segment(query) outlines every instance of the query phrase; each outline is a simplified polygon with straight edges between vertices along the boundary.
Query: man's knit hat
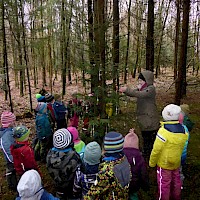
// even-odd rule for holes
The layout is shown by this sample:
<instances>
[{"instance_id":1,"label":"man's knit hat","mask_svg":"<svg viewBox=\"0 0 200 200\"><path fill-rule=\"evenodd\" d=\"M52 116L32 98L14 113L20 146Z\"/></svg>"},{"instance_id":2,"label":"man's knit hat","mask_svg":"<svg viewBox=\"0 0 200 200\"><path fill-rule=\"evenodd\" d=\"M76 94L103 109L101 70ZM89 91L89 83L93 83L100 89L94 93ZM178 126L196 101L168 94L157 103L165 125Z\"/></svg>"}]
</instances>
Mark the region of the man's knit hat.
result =
<instances>
[{"instance_id":1,"label":"man's knit hat","mask_svg":"<svg viewBox=\"0 0 200 200\"><path fill-rule=\"evenodd\" d=\"M1 123L3 128L8 128L11 124L15 122L16 118L16 115L15 117L14 113L8 111L4 111L1 116Z\"/></svg>"},{"instance_id":2,"label":"man's knit hat","mask_svg":"<svg viewBox=\"0 0 200 200\"><path fill-rule=\"evenodd\" d=\"M19 181L18 185L17 186L17 190L19 194L21 200L32 200L41 199L42 193L43 195L44 190L42 186L42 183L41 178L39 174L36 170L31 169L31 170L26 171L22 176Z\"/></svg>"},{"instance_id":3,"label":"man's knit hat","mask_svg":"<svg viewBox=\"0 0 200 200\"><path fill-rule=\"evenodd\" d=\"M54 133L53 138L53 143L54 147L58 148L59 149L64 149L68 147L73 143L73 139L72 135L67 129L63 128L61 129L59 129Z\"/></svg>"},{"instance_id":4,"label":"man's knit hat","mask_svg":"<svg viewBox=\"0 0 200 200\"><path fill-rule=\"evenodd\" d=\"M121 152L123 150L124 138L121 133L115 132L110 132L106 134L104 138L104 148L106 153L112 153Z\"/></svg>"},{"instance_id":5,"label":"man's knit hat","mask_svg":"<svg viewBox=\"0 0 200 200\"><path fill-rule=\"evenodd\" d=\"M138 136L134 133L128 133L125 137L124 141L124 145L123 148L134 148L139 149L139 141Z\"/></svg>"},{"instance_id":6,"label":"man's knit hat","mask_svg":"<svg viewBox=\"0 0 200 200\"><path fill-rule=\"evenodd\" d=\"M66 129L71 133L73 137L73 141L75 144L80 141L79 139L79 135L78 130L74 127L71 126Z\"/></svg>"},{"instance_id":7,"label":"man's knit hat","mask_svg":"<svg viewBox=\"0 0 200 200\"><path fill-rule=\"evenodd\" d=\"M95 165L100 163L101 153L101 148L99 144L97 142L93 141L94 142L91 142L86 145L83 158L84 162L89 164L90 165Z\"/></svg>"},{"instance_id":8,"label":"man's knit hat","mask_svg":"<svg viewBox=\"0 0 200 200\"><path fill-rule=\"evenodd\" d=\"M179 119L179 116L181 112L181 110L180 106L174 104L170 104L168 105L164 108L162 112L162 116L165 121L175 121Z\"/></svg>"},{"instance_id":9,"label":"man's knit hat","mask_svg":"<svg viewBox=\"0 0 200 200\"><path fill-rule=\"evenodd\" d=\"M52 94L48 93L46 94L45 95L46 102L51 102L54 98L54 96Z\"/></svg>"},{"instance_id":10,"label":"man's knit hat","mask_svg":"<svg viewBox=\"0 0 200 200\"><path fill-rule=\"evenodd\" d=\"M13 129L13 136L16 140L20 142L24 141L28 138L30 133L30 129L29 129L26 127L22 125L18 126Z\"/></svg>"}]
</instances>

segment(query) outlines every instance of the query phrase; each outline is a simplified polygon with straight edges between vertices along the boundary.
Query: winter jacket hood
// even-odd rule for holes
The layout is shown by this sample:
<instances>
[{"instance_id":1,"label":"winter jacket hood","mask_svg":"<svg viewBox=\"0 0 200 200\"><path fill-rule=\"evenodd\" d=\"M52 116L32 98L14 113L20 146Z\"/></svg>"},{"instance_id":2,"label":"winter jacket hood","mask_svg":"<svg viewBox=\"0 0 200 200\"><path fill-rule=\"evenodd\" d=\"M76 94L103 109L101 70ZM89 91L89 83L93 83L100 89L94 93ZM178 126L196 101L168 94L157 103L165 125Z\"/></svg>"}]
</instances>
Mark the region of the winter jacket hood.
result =
<instances>
[{"instance_id":1,"label":"winter jacket hood","mask_svg":"<svg viewBox=\"0 0 200 200\"><path fill-rule=\"evenodd\" d=\"M146 81L147 85L147 86L152 85L153 85L154 79L154 75L152 71L147 70L142 72L141 73L144 77Z\"/></svg>"},{"instance_id":2,"label":"winter jacket hood","mask_svg":"<svg viewBox=\"0 0 200 200\"><path fill-rule=\"evenodd\" d=\"M18 184L17 188L19 195L21 198L21 200L40 200L41 197L44 191L44 190L41 183L41 178L39 174L36 170L30 170L26 172L22 175L22 176Z\"/></svg>"}]
</instances>

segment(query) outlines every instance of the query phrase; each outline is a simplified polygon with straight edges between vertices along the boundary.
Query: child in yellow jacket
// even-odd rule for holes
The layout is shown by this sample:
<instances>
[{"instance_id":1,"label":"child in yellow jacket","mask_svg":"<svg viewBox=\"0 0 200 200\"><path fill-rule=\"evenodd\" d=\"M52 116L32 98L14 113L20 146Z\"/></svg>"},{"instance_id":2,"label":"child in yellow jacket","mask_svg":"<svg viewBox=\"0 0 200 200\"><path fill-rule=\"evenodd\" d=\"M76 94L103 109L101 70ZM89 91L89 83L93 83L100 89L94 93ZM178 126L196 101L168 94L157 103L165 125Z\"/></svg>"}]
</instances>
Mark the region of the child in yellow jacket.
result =
<instances>
[{"instance_id":1,"label":"child in yellow jacket","mask_svg":"<svg viewBox=\"0 0 200 200\"><path fill-rule=\"evenodd\" d=\"M169 200L170 198L178 200L181 199L181 185L180 172L181 156L183 151L184 145L188 138L188 133L184 127L179 122L179 116L181 112L181 107L173 104L169 104L163 109L162 114L164 120L161 124L161 126L158 131L150 157L149 164L150 167L155 167L157 164L157 178L158 186L159 200Z\"/></svg>"}]
</instances>

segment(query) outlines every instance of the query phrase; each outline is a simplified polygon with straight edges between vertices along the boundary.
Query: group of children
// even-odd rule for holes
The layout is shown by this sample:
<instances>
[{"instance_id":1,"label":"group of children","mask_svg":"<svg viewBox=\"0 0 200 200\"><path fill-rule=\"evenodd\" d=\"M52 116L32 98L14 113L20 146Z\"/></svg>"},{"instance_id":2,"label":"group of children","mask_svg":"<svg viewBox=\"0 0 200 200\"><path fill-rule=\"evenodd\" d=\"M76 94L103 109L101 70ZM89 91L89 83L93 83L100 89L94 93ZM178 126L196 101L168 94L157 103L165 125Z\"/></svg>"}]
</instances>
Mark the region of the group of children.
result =
<instances>
[{"instance_id":1,"label":"group of children","mask_svg":"<svg viewBox=\"0 0 200 200\"><path fill-rule=\"evenodd\" d=\"M59 104L63 104L59 95L54 97L50 94L46 94L45 99L37 94L38 103L36 109L36 129L37 141L33 149L29 140L30 130L24 125L15 126L16 117L13 113L5 111L1 114L0 147L3 151L6 162L6 175L9 188L18 191L17 200L24 199L46 200L47 199L78 199L127 199L134 200L138 199L137 191L141 188L146 192L149 188L147 165L140 151L138 137L132 128L124 138L121 133L113 131L106 133L102 145L94 141L86 145L79 137L77 126L68 126L64 122L63 118L59 116L64 112L66 116L66 111L56 112ZM157 167L158 196L160 200L167 200L171 197L177 200L181 199L181 191L182 181L180 176L181 172L181 165L185 162L189 136L189 132L192 128L193 124L188 118L186 110L188 110L187 105L181 106L170 104L165 107L162 112L163 121L158 131L149 160L149 167ZM54 183L55 197L44 189L41 179L42 175L36 161L37 151L39 151L39 156L46 164L48 172ZM57 122L56 131L53 130ZM51 122L50 118L56 120ZM55 103L52 102L55 97ZM58 123L57 119L61 120Z\"/></svg>"}]
</instances>

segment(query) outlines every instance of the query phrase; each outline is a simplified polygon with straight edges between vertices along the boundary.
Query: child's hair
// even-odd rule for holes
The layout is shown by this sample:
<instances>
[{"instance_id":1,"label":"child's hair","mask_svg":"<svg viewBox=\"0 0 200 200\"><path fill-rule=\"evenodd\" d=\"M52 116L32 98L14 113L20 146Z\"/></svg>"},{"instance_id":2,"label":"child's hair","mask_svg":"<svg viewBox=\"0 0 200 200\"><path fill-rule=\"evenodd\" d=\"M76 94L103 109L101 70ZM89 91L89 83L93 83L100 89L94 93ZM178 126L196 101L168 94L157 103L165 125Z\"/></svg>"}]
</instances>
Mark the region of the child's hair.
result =
<instances>
[{"instance_id":1,"label":"child's hair","mask_svg":"<svg viewBox=\"0 0 200 200\"><path fill-rule=\"evenodd\" d=\"M183 104L181 105L180 105L182 112L184 112L185 115L188 115L190 113L190 109L188 104Z\"/></svg>"},{"instance_id":2,"label":"child's hair","mask_svg":"<svg viewBox=\"0 0 200 200\"><path fill-rule=\"evenodd\" d=\"M17 140L15 141L23 142L21 141L26 141L28 138L30 133L30 129L29 129L26 127L22 125L18 126L13 129L13 137Z\"/></svg>"},{"instance_id":3,"label":"child's hair","mask_svg":"<svg viewBox=\"0 0 200 200\"><path fill-rule=\"evenodd\" d=\"M55 94L54 97L55 101L60 100L61 99L61 95L59 94Z\"/></svg>"},{"instance_id":4,"label":"child's hair","mask_svg":"<svg viewBox=\"0 0 200 200\"><path fill-rule=\"evenodd\" d=\"M1 116L1 123L3 128L7 128L13 124L16 120L16 115L15 117L14 113L8 111L4 111Z\"/></svg>"}]
</instances>

